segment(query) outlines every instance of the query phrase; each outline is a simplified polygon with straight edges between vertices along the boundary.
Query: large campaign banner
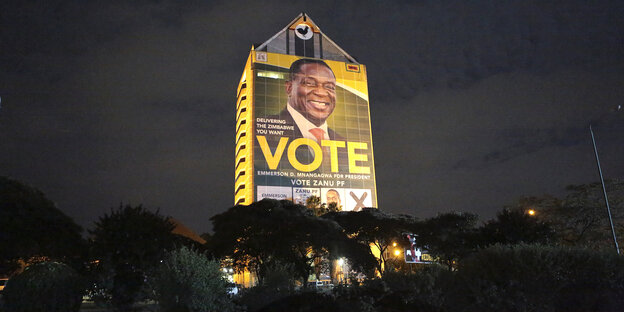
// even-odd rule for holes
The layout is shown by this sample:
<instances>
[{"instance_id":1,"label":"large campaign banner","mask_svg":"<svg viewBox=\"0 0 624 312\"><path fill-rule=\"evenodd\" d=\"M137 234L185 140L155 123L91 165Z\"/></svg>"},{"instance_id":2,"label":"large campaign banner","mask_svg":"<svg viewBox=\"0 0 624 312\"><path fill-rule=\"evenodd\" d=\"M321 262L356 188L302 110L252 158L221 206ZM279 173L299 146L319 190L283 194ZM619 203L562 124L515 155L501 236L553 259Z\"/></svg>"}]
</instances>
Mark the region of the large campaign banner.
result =
<instances>
[{"instance_id":1,"label":"large campaign banner","mask_svg":"<svg viewBox=\"0 0 624 312\"><path fill-rule=\"evenodd\" d=\"M255 52L253 68L254 145L253 150L255 195L257 201L265 198L290 199L303 205L309 196L319 196L324 204L336 203L343 211L357 211L365 207L377 207L374 164L366 74L365 65L317 59L303 58L297 56L263 52Z\"/></svg>"}]
</instances>

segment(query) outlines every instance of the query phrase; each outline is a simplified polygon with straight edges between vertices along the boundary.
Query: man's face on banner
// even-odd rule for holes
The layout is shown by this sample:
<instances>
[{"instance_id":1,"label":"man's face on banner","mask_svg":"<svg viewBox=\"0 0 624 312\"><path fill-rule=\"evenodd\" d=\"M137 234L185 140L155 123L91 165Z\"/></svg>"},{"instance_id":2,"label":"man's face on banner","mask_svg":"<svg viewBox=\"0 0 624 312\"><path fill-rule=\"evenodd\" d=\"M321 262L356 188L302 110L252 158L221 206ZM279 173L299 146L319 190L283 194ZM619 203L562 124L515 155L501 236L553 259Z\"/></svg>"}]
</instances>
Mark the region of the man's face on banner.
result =
<instances>
[{"instance_id":1,"label":"man's face on banner","mask_svg":"<svg viewBox=\"0 0 624 312\"><path fill-rule=\"evenodd\" d=\"M331 190L327 192L326 197L327 204L334 203L336 203L337 205L341 205L340 200L339 194L336 191L332 190Z\"/></svg>"},{"instance_id":2,"label":"man's face on banner","mask_svg":"<svg viewBox=\"0 0 624 312\"><path fill-rule=\"evenodd\" d=\"M290 105L304 116L311 122L318 126L324 123L327 118L331 115L335 107L336 93L336 79L332 71L328 68L320 64L303 64L300 68L300 72L291 77L291 80L286 82L286 91L289 97L288 101Z\"/></svg>"}]
</instances>

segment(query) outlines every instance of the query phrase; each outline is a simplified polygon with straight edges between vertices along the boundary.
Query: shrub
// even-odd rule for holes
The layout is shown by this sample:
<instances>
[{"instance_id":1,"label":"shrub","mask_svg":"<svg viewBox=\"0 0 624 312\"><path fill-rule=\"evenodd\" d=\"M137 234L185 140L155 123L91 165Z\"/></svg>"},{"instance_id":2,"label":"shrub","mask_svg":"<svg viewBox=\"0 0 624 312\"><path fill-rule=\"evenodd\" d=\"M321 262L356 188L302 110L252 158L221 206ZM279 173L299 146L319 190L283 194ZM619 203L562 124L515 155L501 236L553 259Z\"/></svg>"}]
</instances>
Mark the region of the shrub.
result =
<instances>
[{"instance_id":1,"label":"shrub","mask_svg":"<svg viewBox=\"0 0 624 312\"><path fill-rule=\"evenodd\" d=\"M384 307L393 307L398 311L442 311L445 298L445 291L452 280L454 274L446 268L440 265L431 264L418 267L414 273L387 272L382 279L388 287L389 294L380 300L377 305Z\"/></svg>"},{"instance_id":2,"label":"shrub","mask_svg":"<svg viewBox=\"0 0 624 312\"><path fill-rule=\"evenodd\" d=\"M13 277L7 284L4 290L3 295L5 303L5 311L10 312L64 312L79 311L84 289L84 281L75 270L64 264L55 262L42 262L28 267L20 274Z\"/></svg>"},{"instance_id":3,"label":"shrub","mask_svg":"<svg viewBox=\"0 0 624 312\"><path fill-rule=\"evenodd\" d=\"M271 263L267 264L264 277L262 283L266 288L274 290L278 292L291 292L294 290L295 282L295 278L296 272L293 264L287 263L283 263L279 261L272 261Z\"/></svg>"},{"instance_id":4,"label":"shrub","mask_svg":"<svg viewBox=\"0 0 624 312\"><path fill-rule=\"evenodd\" d=\"M372 307L364 305L360 302L354 301L349 301L342 299L337 299L333 296L326 294L314 292L301 292L278 300L262 308L257 312L277 312L314 311L334 312L347 311L370 312L374 311Z\"/></svg>"},{"instance_id":5,"label":"shrub","mask_svg":"<svg viewBox=\"0 0 624 312\"><path fill-rule=\"evenodd\" d=\"M242 289L238 296L235 300L238 304L246 308L246 311L252 312L257 311L262 308L272 303L289 296L293 293L282 289L278 290L272 287L262 285L258 285L250 288Z\"/></svg>"},{"instance_id":6,"label":"shrub","mask_svg":"<svg viewBox=\"0 0 624 312\"><path fill-rule=\"evenodd\" d=\"M241 295L235 300L241 305L246 307L248 311L255 311L275 301L282 299L291 295L295 292L294 287L295 282L294 277L296 275L293 264L284 263L277 261L273 261L265 265L265 275L260 284L254 287L242 290Z\"/></svg>"},{"instance_id":7,"label":"shrub","mask_svg":"<svg viewBox=\"0 0 624 312\"><path fill-rule=\"evenodd\" d=\"M209 260L205 255L185 247L167 253L158 269L155 279L155 286L161 308L165 311L187 311L191 312L210 311L232 311L233 305L227 294L227 288L228 284L223 275L218 262Z\"/></svg>"},{"instance_id":8,"label":"shrub","mask_svg":"<svg viewBox=\"0 0 624 312\"><path fill-rule=\"evenodd\" d=\"M624 306L624 260L614 253L602 253L581 249L524 245L497 246L483 250L461 263L458 269L451 300L447 300L449 311L461 310L468 311L621 311Z\"/></svg>"},{"instance_id":9,"label":"shrub","mask_svg":"<svg viewBox=\"0 0 624 312\"><path fill-rule=\"evenodd\" d=\"M414 273L386 272L382 279L368 279L361 285L355 283L345 287L335 287L334 293L338 299L356 303L364 309L379 311L391 311L395 312L404 311L412 312L417 311L442 311L445 299L445 291L452 281L453 273L441 265L427 265L418 267Z\"/></svg>"},{"instance_id":10,"label":"shrub","mask_svg":"<svg viewBox=\"0 0 624 312\"><path fill-rule=\"evenodd\" d=\"M593 250L581 249L565 249L560 251L560 265L564 270L559 275L565 282L558 295L555 304L556 310L561 311L624 311L624 259L613 252L597 252Z\"/></svg>"},{"instance_id":11,"label":"shrub","mask_svg":"<svg viewBox=\"0 0 624 312\"><path fill-rule=\"evenodd\" d=\"M155 270L166 250L174 247L175 236L172 232L174 226L170 219L161 215L158 211L153 212L141 206L121 206L117 209L111 209L110 213L99 218L95 223L95 228L89 231L92 237L91 246L94 258L99 260L93 269L93 273L100 275L98 279L102 281L110 281L110 283L101 283L100 286L106 286L103 290L104 298L110 298L110 302L116 311L131 311L134 303L150 297L144 290L148 287L145 282L150 280L150 273Z\"/></svg>"},{"instance_id":12,"label":"shrub","mask_svg":"<svg viewBox=\"0 0 624 312\"><path fill-rule=\"evenodd\" d=\"M389 290L386 284L379 279L369 279L364 281L361 286L357 279L353 279L350 285L342 284L336 286L333 290L334 295L340 302L348 302L352 308L345 311L373 312L376 311L375 304L379 299L387 296Z\"/></svg>"}]
</instances>

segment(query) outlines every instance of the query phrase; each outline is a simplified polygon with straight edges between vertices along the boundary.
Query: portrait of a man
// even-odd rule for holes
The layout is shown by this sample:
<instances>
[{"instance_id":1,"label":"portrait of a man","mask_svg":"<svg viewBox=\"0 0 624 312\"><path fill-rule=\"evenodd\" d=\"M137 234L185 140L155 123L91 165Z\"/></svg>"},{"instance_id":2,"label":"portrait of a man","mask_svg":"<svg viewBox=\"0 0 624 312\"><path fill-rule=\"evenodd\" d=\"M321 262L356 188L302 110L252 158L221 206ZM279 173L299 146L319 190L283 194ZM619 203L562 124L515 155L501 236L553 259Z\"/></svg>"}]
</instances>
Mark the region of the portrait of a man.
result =
<instances>
[{"instance_id":1,"label":"portrait of a man","mask_svg":"<svg viewBox=\"0 0 624 312\"><path fill-rule=\"evenodd\" d=\"M285 88L288 100L286 108L276 117L284 120L288 123L296 125L296 129L294 138L306 138L314 140L320 143L321 140L345 140L328 126L326 121L333 112L336 106L336 78L332 70L324 61L315 59L299 59L291 64L289 72L289 78L285 83Z\"/></svg>"},{"instance_id":2,"label":"portrait of a man","mask_svg":"<svg viewBox=\"0 0 624 312\"><path fill-rule=\"evenodd\" d=\"M296 151L297 161L303 164L309 164L319 157L323 157L319 169L329 171L333 168L332 172L346 172L348 168L347 150L345 144L346 139L331 128L327 121L334 111L337 105L336 88L336 76L328 64L321 60L303 58L295 61L290 65L288 77L285 81L283 87L288 101L279 114L266 116L267 120L273 121L278 120L282 122L279 129L283 131L282 135L267 136L266 140L271 149L275 149L282 137L288 137L290 142L302 138L308 139L316 142L322 151L322 155L316 155L313 149L305 145L299 147ZM323 146L322 140L343 141L341 146L336 148L333 155L329 147ZM284 157L281 163L282 168L288 168L290 165Z\"/></svg>"},{"instance_id":3,"label":"portrait of a man","mask_svg":"<svg viewBox=\"0 0 624 312\"><path fill-rule=\"evenodd\" d=\"M335 203L336 204L339 206L341 205L341 202L339 193L335 189L331 189L327 191L326 196L326 200L327 204Z\"/></svg>"},{"instance_id":4,"label":"portrait of a man","mask_svg":"<svg viewBox=\"0 0 624 312\"><path fill-rule=\"evenodd\" d=\"M330 211L341 211L342 209L340 194L336 189L328 189L326 193L326 203Z\"/></svg>"},{"instance_id":5,"label":"portrait of a man","mask_svg":"<svg viewBox=\"0 0 624 312\"><path fill-rule=\"evenodd\" d=\"M366 76L365 65L313 58L279 55L266 52L267 56L253 63L251 85L246 84L247 92L252 91L252 106L244 108L243 113L251 113L253 125L252 130L253 184L257 186L258 199L290 189L293 199L303 196L302 190L313 192L327 205L331 205L338 211L355 209L361 206L370 207L374 197L371 191L375 185ZM246 144L238 143L238 149L250 148ZM239 136L251 135L248 131ZM247 168L242 172L247 173Z\"/></svg>"}]
</instances>

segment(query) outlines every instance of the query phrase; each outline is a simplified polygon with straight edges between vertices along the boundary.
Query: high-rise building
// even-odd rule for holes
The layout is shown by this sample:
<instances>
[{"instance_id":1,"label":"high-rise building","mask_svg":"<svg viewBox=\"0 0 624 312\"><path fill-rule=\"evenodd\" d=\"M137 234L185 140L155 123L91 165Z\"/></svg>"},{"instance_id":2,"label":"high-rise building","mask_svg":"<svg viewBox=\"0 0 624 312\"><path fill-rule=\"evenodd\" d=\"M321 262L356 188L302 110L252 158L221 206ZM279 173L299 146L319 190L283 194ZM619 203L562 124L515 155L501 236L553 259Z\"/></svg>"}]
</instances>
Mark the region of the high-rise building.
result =
<instances>
[{"instance_id":1,"label":"high-rise building","mask_svg":"<svg viewBox=\"0 0 624 312\"><path fill-rule=\"evenodd\" d=\"M236 116L235 173L235 204L248 204L264 198L287 199L303 204L309 196L319 196L323 203L337 206L346 211L357 211L365 207L377 207L377 200L366 68L325 35L306 14L302 13L284 28L264 43L252 48L237 89Z\"/></svg>"}]
</instances>

